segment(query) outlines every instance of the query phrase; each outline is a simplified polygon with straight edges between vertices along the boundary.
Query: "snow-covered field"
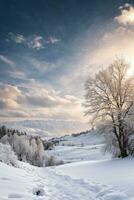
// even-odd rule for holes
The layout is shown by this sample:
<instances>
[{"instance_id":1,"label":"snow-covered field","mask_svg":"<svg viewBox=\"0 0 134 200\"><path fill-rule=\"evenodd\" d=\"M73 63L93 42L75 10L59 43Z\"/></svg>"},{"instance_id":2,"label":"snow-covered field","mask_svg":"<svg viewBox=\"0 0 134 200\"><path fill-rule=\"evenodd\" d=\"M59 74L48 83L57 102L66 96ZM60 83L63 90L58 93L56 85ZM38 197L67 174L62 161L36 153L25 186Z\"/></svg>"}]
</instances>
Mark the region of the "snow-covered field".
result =
<instances>
[{"instance_id":1,"label":"snow-covered field","mask_svg":"<svg viewBox=\"0 0 134 200\"><path fill-rule=\"evenodd\" d=\"M92 134L82 135L77 137L67 136L63 138L64 142L64 146L62 141L56 146L54 150L50 151L51 154L55 154L61 158L66 162L71 162L60 166L43 168L35 167L25 163L19 162L19 168L15 168L7 165L3 163L0 163L0 200L7 200L11 199L16 200L80 200L134 200L134 193L133 189L134 181L134 172L133 168L134 164L134 160L129 158L121 160L119 159L111 159L111 157L108 153L104 156L101 150L103 143L104 138L100 137L96 134Z\"/></svg>"},{"instance_id":2,"label":"snow-covered field","mask_svg":"<svg viewBox=\"0 0 134 200\"><path fill-rule=\"evenodd\" d=\"M77 137L67 136L61 138L61 141L60 141L58 146L55 146L55 148L47 153L58 156L63 160L66 162L73 162L93 160L102 160L111 158L111 155L103 153L102 149L104 145L104 136L102 135L100 135L94 131L89 132L91 133L83 134Z\"/></svg>"}]
</instances>

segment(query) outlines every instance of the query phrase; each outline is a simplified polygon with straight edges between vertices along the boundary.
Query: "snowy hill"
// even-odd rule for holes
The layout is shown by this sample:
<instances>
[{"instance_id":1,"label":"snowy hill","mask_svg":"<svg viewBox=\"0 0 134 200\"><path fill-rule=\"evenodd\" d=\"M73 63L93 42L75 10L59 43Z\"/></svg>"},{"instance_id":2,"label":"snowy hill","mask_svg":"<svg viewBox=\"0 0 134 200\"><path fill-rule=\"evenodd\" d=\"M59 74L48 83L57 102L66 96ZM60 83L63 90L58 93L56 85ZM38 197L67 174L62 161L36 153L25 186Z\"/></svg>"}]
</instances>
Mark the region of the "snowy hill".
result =
<instances>
[{"instance_id":1,"label":"snowy hill","mask_svg":"<svg viewBox=\"0 0 134 200\"><path fill-rule=\"evenodd\" d=\"M56 138L52 140L58 142L53 150L48 152L49 154L53 154L60 157L65 162L74 162L92 160L97 160L106 159L112 157L108 153L104 155L103 151L102 153L102 148L104 145L104 135L100 134L97 133L96 130L91 130L91 131L83 133L77 136L69 135L63 136L60 138Z\"/></svg>"},{"instance_id":2,"label":"snowy hill","mask_svg":"<svg viewBox=\"0 0 134 200\"><path fill-rule=\"evenodd\" d=\"M89 129L89 124L83 122L77 121L58 120L57 120L49 119L51 120L32 120L14 121L1 123L2 126L3 124L11 128L14 128L23 131L25 131L30 134L38 134L38 135L50 137L57 136L74 133L84 131Z\"/></svg>"},{"instance_id":3,"label":"snowy hill","mask_svg":"<svg viewBox=\"0 0 134 200\"><path fill-rule=\"evenodd\" d=\"M74 145L78 146L83 145L91 145L100 144L104 143L104 136L103 134L99 134L96 130L89 130L91 131L82 132L78 134L66 135L61 137L59 144L60 145Z\"/></svg>"},{"instance_id":4,"label":"snowy hill","mask_svg":"<svg viewBox=\"0 0 134 200\"><path fill-rule=\"evenodd\" d=\"M57 174L54 169L45 168L41 168L30 166L31 165L21 163L20 168L15 168L7 165L3 163L0 163L0 199L3 200L10 200L8 199L17 200L55 200L83 200L90 200L88 199L95 200L131 200L124 192L119 190L114 187L82 179L75 179L70 176Z\"/></svg>"}]
</instances>

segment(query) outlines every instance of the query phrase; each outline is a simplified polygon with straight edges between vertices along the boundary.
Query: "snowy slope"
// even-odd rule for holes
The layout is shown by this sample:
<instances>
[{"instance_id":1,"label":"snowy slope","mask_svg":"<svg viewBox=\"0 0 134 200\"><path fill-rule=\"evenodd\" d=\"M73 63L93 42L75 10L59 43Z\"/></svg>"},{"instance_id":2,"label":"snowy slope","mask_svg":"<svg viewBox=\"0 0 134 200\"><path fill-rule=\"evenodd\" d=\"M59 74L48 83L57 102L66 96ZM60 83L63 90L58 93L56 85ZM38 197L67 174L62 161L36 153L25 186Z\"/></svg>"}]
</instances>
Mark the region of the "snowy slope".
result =
<instances>
[{"instance_id":1,"label":"snowy slope","mask_svg":"<svg viewBox=\"0 0 134 200\"><path fill-rule=\"evenodd\" d=\"M71 162L87 161L90 160L99 160L110 159L111 157L111 155L107 153L108 154L104 154L102 151L103 143L102 145L82 146L83 147L75 146L56 146L54 150L48 152L48 154L55 155L55 156L60 158L61 159L66 163Z\"/></svg>"},{"instance_id":2,"label":"snowy slope","mask_svg":"<svg viewBox=\"0 0 134 200\"><path fill-rule=\"evenodd\" d=\"M4 164L0 163L0 199L3 200L10 200L8 199L17 200L64 200L102 200L130 200L128 196L123 192L115 189L115 188L93 182L87 182L83 179L72 179L71 177L64 175L60 175L51 169L45 168L41 168L33 167L29 165L23 164L22 169L18 169L8 166ZM40 191L40 196L36 196L38 191Z\"/></svg>"},{"instance_id":3,"label":"snowy slope","mask_svg":"<svg viewBox=\"0 0 134 200\"><path fill-rule=\"evenodd\" d=\"M84 131L89 129L89 125L86 123L78 121L57 120L55 120L51 119L49 120L31 120L15 121L5 122L1 122L1 125L5 124L7 126L11 128L14 128L19 130L28 132L30 134L37 134L43 136L57 136L74 133Z\"/></svg>"},{"instance_id":4,"label":"snowy slope","mask_svg":"<svg viewBox=\"0 0 134 200\"><path fill-rule=\"evenodd\" d=\"M134 159L130 158L132 159L125 159L109 160L91 161L77 162L64 165L56 167L56 171L61 174L67 175L73 178L78 179L83 179L86 181L93 181L101 183L102 184L115 186L114 187L119 190L125 191L127 195L134 199L134 188L133 190L134 182Z\"/></svg>"},{"instance_id":5,"label":"snowy slope","mask_svg":"<svg viewBox=\"0 0 134 200\"><path fill-rule=\"evenodd\" d=\"M83 145L95 145L104 143L104 135L100 134L95 130L92 130L84 134L78 135L80 136L75 136L75 137L71 135L64 136L62 137L60 142L59 145L63 145L64 144L65 146L70 145L80 146Z\"/></svg>"},{"instance_id":6,"label":"snowy slope","mask_svg":"<svg viewBox=\"0 0 134 200\"><path fill-rule=\"evenodd\" d=\"M59 139L59 143L58 144L53 150L48 152L48 153L53 155L53 154L59 157L61 157L59 158L65 161L63 162L76 162L81 161L96 160L100 160L109 159L112 157L108 153L106 154L103 153L102 148L104 145L104 135L101 135L99 134L94 130L84 134L80 135L76 137L71 136L65 136Z\"/></svg>"},{"instance_id":7,"label":"snowy slope","mask_svg":"<svg viewBox=\"0 0 134 200\"><path fill-rule=\"evenodd\" d=\"M62 141L59 142L59 146L56 146L53 153L61 158L66 162L72 162L61 166L57 166L54 170L59 174L63 175L67 175L74 179L81 179L87 182L98 182L105 185L110 185L118 190L125 191L129 197L133 200L134 198L134 192L133 188L134 182L134 158L120 159L112 159L110 154L103 154L102 149L104 145L104 136L99 134L94 131L89 132L89 133L75 137L69 136L62 137ZM107 198L111 200L111 197ZM117 198L117 200L119 199L121 198Z\"/></svg>"}]
</instances>

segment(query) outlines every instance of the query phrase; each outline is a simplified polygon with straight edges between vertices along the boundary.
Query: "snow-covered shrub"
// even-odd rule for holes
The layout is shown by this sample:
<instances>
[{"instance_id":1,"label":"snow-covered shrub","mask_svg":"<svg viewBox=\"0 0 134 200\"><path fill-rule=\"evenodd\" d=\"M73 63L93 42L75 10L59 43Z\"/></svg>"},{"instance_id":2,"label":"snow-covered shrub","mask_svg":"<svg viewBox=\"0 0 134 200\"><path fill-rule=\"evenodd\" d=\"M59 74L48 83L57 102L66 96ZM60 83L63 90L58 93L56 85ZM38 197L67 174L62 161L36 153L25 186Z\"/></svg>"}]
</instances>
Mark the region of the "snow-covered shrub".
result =
<instances>
[{"instance_id":1,"label":"snow-covered shrub","mask_svg":"<svg viewBox=\"0 0 134 200\"><path fill-rule=\"evenodd\" d=\"M12 150L10 146L9 145L0 143L0 162L6 163L6 164L14 166L17 166L17 157L13 151Z\"/></svg>"},{"instance_id":2,"label":"snow-covered shrub","mask_svg":"<svg viewBox=\"0 0 134 200\"><path fill-rule=\"evenodd\" d=\"M44 150L52 150L54 147L54 143L50 141L44 140L43 142Z\"/></svg>"},{"instance_id":3,"label":"snow-covered shrub","mask_svg":"<svg viewBox=\"0 0 134 200\"><path fill-rule=\"evenodd\" d=\"M53 166L60 165L64 164L63 160L61 160L57 158L53 155L49 156L47 156L49 155L45 156L45 166Z\"/></svg>"}]
</instances>

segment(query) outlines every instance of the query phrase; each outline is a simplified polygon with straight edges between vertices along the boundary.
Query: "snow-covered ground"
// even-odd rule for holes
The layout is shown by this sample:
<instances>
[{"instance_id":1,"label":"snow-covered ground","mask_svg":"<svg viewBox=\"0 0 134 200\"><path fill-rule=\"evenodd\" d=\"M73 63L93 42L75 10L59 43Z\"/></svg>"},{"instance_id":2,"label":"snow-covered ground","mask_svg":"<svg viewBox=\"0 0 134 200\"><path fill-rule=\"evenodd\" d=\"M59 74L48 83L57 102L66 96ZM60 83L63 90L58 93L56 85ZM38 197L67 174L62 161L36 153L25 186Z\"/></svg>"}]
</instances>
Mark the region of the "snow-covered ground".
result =
<instances>
[{"instance_id":1,"label":"snow-covered ground","mask_svg":"<svg viewBox=\"0 0 134 200\"><path fill-rule=\"evenodd\" d=\"M55 169L57 173L59 173L62 175L67 175L75 179L82 179L88 182L94 182L100 183L106 185L112 186L118 190L125 191L126 194L134 199L134 192L133 188L134 182L134 159L130 158L122 159L112 159L110 154L104 154L102 150L102 149L104 145L104 137L103 135L99 135L94 131L91 132L77 137L67 136L65 136L58 146L55 147L55 155L59 156L60 157L66 162L71 162L71 163L56 167ZM70 146L70 145L74 145L75 146Z\"/></svg>"},{"instance_id":2,"label":"snow-covered ground","mask_svg":"<svg viewBox=\"0 0 134 200\"><path fill-rule=\"evenodd\" d=\"M17 169L13 167L7 166L6 164L0 163L0 200L7 200L11 199L18 200L71 200L90 200L88 199L95 200L127 200L130 198L122 191L117 190L113 187L102 184L96 183L91 181L87 181L83 179L74 179L69 176L65 175L60 175L53 170L48 168L39 168L24 164L20 167L23 169ZM40 195L36 196L39 191Z\"/></svg>"},{"instance_id":3,"label":"snow-covered ground","mask_svg":"<svg viewBox=\"0 0 134 200\"><path fill-rule=\"evenodd\" d=\"M65 166L60 166L56 168L56 171L61 174L64 174L76 179L83 179L90 182L94 181L102 184L114 186L117 189L123 191L129 196L133 197L132 199L134 199L134 189L133 190L134 182L134 160L130 159L125 159L121 160L117 159L118 160L107 160L93 161L89 161L79 162L63 165Z\"/></svg>"},{"instance_id":4,"label":"snow-covered ground","mask_svg":"<svg viewBox=\"0 0 134 200\"><path fill-rule=\"evenodd\" d=\"M51 154L55 154L61 158L65 161L70 163L59 166L42 168L31 166L28 164L19 161L19 168L15 168L7 165L3 163L0 163L0 200L7 200L11 199L16 200L80 200L134 200L134 193L133 189L134 181L134 172L133 168L134 164L134 160L129 158L121 160L119 159L111 159L111 156L109 154L103 155L101 148L103 145L104 138L97 135L97 134L89 133L91 134L82 135L77 137L67 136L63 138L64 142L64 147L63 145L63 141L60 141L59 146L56 146L54 150L50 151Z\"/></svg>"}]
</instances>

